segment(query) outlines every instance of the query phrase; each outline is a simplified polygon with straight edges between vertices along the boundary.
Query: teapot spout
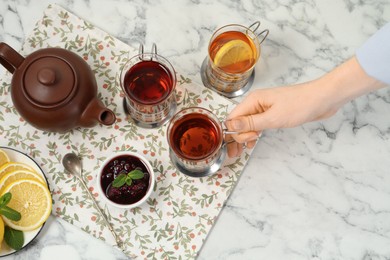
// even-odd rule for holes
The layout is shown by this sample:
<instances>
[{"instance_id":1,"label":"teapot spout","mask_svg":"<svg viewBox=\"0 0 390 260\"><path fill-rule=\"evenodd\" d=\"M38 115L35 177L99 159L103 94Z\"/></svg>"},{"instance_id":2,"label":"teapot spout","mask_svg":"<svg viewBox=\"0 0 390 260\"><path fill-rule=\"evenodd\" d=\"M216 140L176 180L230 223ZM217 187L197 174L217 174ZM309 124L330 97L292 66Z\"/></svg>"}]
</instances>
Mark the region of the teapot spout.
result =
<instances>
[{"instance_id":1,"label":"teapot spout","mask_svg":"<svg viewBox=\"0 0 390 260\"><path fill-rule=\"evenodd\" d=\"M80 121L80 126L86 127L90 127L95 126L97 122L102 124L105 125L111 125L116 121L116 117L114 113L109 109L105 107L99 99L95 98L89 103L84 111L81 116Z\"/></svg>"}]
</instances>

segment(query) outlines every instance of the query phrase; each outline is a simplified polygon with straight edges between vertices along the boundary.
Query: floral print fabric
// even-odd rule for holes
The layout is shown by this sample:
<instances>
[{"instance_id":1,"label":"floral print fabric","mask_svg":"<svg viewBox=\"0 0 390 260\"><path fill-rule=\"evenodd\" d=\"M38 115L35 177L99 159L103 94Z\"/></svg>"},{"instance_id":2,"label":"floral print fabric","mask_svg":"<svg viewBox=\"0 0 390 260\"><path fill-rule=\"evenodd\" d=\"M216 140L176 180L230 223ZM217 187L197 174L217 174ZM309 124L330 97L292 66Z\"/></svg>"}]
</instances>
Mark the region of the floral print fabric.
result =
<instances>
[{"instance_id":1,"label":"floral print fabric","mask_svg":"<svg viewBox=\"0 0 390 260\"><path fill-rule=\"evenodd\" d=\"M166 138L167 124L157 129L139 129L125 114L122 103L124 95L119 84L120 70L127 60L138 53L138 46L129 46L60 7L56 5L50 5L45 11L42 19L38 21L31 35L26 39L21 54L26 55L38 49L48 47L59 47L67 49L80 55L90 66L95 74L98 87L98 98L117 115L117 122L111 126L98 125L92 128L77 128L63 134L39 131L23 120L13 106L10 94L12 74L6 72L0 80L0 145L13 147L31 156L43 169L49 182L53 200L53 214L76 226L111 245L115 246L115 240L91 202L88 195L76 178L64 172L61 162L63 156L69 152L74 152L82 158L83 166L83 177L93 195L113 226L115 231L126 244L125 252L128 256L152 259L195 259L201 247L233 189L249 157L249 150L238 158L226 159L221 170L213 176L200 178L191 178L177 171L170 161L168 145ZM148 201L140 207L130 210L116 209L106 204L104 199L98 196L96 176L105 158L123 150L133 151L144 155L154 168L156 175L156 183L154 191ZM190 106L199 106L209 109L222 121L234 105L232 101L225 99L211 90L197 84L190 79L178 74L177 94L178 110Z\"/></svg>"}]
</instances>

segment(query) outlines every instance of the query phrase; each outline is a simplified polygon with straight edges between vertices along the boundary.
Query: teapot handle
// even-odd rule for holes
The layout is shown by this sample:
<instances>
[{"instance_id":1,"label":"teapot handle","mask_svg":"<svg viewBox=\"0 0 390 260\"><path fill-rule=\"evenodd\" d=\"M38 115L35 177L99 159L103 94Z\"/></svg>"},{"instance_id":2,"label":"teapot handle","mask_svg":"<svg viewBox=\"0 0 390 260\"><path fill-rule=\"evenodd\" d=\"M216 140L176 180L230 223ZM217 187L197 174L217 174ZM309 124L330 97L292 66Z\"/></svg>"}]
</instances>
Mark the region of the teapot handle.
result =
<instances>
[{"instance_id":1,"label":"teapot handle","mask_svg":"<svg viewBox=\"0 0 390 260\"><path fill-rule=\"evenodd\" d=\"M1 41L0 46L0 62L9 72L14 73L15 70L23 63L24 59L24 57L22 56L11 47L7 44Z\"/></svg>"}]
</instances>

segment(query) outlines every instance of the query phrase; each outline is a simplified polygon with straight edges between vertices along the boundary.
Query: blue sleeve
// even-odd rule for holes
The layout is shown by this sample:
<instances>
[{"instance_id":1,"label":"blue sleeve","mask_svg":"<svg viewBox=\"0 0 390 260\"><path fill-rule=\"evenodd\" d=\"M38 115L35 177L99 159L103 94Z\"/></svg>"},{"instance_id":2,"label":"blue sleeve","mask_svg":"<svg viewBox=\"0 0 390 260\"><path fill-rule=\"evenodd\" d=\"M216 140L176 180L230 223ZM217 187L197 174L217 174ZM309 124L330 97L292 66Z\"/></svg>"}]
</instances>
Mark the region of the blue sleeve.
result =
<instances>
[{"instance_id":1,"label":"blue sleeve","mask_svg":"<svg viewBox=\"0 0 390 260\"><path fill-rule=\"evenodd\" d=\"M362 67L368 75L379 80L388 84L390 84L390 23L388 23L372 36L357 50L356 55L357 59Z\"/></svg>"}]
</instances>

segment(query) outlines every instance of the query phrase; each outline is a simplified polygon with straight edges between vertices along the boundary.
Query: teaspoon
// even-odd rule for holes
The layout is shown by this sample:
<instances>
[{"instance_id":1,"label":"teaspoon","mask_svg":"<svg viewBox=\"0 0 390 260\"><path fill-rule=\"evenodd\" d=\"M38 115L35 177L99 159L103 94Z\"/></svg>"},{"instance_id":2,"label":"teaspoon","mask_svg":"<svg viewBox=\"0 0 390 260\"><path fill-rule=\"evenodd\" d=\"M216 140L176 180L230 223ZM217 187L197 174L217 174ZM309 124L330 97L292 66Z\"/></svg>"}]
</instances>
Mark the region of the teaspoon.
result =
<instances>
[{"instance_id":1,"label":"teaspoon","mask_svg":"<svg viewBox=\"0 0 390 260\"><path fill-rule=\"evenodd\" d=\"M81 175L82 171L82 166L81 161L77 156L76 154L72 153L67 153L63 158L62 163L66 171L73 175L77 177L89 195L96 209L100 214L105 222L105 223L113 235L119 248L123 249L124 251L124 245L117 234L114 231L111 225L108 221L105 215L97 204L95 200L89 190Z\"/></svg>"}]
</instances>

